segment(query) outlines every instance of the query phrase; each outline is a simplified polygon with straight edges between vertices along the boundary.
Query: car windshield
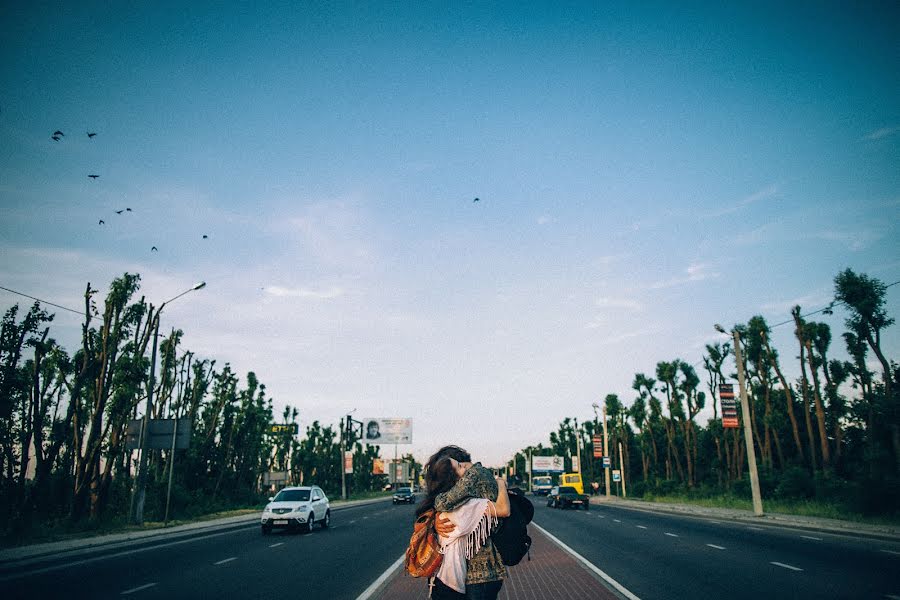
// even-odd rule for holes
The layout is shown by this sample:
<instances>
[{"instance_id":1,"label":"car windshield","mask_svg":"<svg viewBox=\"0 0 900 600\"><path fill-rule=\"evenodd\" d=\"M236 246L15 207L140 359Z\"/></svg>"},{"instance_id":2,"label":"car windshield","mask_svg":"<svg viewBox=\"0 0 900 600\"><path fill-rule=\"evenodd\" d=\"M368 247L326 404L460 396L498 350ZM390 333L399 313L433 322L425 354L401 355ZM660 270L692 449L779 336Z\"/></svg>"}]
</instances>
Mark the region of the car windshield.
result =
<instances>
[{"instance_id":1,"label":"car windshield","mask_svg":"<svg viewBox=\"0 0 900 600\"><path fill-rule=\"evenodd\" d=\"M534 483L537 484L546 485L551 483L551 478L549 477L535 477L534 479Z\"/></svg>"},{"instance_id":2,"label":"car windshield","mask_svg":"<svg viewBox=\"0 0 900 600\"><path fill-rule=\"evenodd\" d=\"M398 491L398 493L411 493L411 489L409 488L399 488Z\"/></svg>"},{"instance_id":3,"label":"car windshield","mask_svg":"<svg viewBox=\"0 0 900 600\"><path fill-rule=\"evenodd\" d=\"M310 498L310 490L282 490L275 496L274 501L279 502L286 502L308 501Z\"/></svg>"}]
</instances>

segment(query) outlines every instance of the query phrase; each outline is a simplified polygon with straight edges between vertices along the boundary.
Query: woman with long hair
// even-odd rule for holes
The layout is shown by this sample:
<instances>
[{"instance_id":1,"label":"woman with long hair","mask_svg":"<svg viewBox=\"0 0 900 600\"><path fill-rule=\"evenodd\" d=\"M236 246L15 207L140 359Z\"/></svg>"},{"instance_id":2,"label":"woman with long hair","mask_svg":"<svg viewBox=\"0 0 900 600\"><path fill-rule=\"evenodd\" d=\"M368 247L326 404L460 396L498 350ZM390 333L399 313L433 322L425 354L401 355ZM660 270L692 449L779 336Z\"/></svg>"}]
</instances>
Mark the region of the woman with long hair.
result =
<instances>
[{"instance_id":1,"label":"woman with long hair","mask_svg":"<svg viewBox=\"0 0 900 600\"><path fill-rule=\"evenodd\" d=\"M426 495L416 512L417 517L432 508L438 511L437 528L444 558L432 582L431 598L435 600L463 599L476 600L496 600L506 571L498 554L493 547L489 535L496 526L498 517L508 516L510 511L505 481L494 478L492 473L478 463L472 464L469 454L457 446L446 446L433 455L425 466Z\"/></svg>"}]
</instances>

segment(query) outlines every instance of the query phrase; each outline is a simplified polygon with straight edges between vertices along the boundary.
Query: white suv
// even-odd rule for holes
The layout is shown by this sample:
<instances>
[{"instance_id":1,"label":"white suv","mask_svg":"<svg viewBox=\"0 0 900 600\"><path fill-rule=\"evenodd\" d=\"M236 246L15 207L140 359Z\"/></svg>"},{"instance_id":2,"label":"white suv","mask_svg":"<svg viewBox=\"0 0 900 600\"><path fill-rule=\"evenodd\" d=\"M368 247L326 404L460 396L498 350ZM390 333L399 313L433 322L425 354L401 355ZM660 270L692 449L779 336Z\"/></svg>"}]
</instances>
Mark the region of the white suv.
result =
<instances>
[{"instance_id":1,"label":"white suv","mask_svg":"<svg viewBox=\"0 0 900 600\"><path fill-rule=\"evenodd\" d=\"M322 489L317 486L305 486L303 487L287 487L278 492L276 496L270 498L261 515L261 528L264 535L269 534L273 528L286 528L292 530L301 529L308 533L312 531L314 523L319 523L324 529L330 525L330 509L329 502Z\"/></svg>"}]
</instances>

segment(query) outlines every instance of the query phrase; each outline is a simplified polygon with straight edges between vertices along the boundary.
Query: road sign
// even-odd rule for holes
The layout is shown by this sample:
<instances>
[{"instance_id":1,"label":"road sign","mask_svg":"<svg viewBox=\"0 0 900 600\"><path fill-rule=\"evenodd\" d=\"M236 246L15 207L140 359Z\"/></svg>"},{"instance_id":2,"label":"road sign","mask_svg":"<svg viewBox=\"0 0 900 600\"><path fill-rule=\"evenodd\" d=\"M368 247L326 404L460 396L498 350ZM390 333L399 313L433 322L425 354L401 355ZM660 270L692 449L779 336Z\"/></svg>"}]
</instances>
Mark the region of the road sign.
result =
<instances>
[{"instance_id":1,"label":"road sign","mask_svg":"<svg viewBox=\"0 0 900 600\"><path fill-rule=\"evenodd\" d=\"M611 461L610 457L606 456L604 457L603 458L603 467L606 468L610 468L611 466Z\"/></svg>"},{"instance_id":2,"label":"road sign","mask_svg":"<svg viewBox=\"0 0 900 600\"><path fill-rule=\"evenodd\" d=\"M267 486L271 484L275 484L284 483L288 480L288 471L273 471L269 472L263 473L263 484Z\"/></svg>"},{"instance_id":3,"label":"road sign","mask_svg":"<svg viewBox=\"0 0 900 600\"><path fill-rule=\"evenodd\" d=\"M592 439L593 445L593 458L599 458L603 456L602 437L599 435L594 435Z\"/></svg>"},{"instance_id":4,"label":"road sign","mask_svg":"<svg viewBox=\"0 0 900 600\"><path fill-rule=\"evenodd\" d=\"M580 463L580 458L577 456L572 456L571 460L572 462L572 472L580 473L581 472Z\"/></svg>"},{"instance_id":5,"label":"road sign","mask_svg":"<svg viewBox=\"0 0 900 600\"><path fill-rule=\"evenodd\" d=\"M177 419L177 429L176 425L176 419L149 419L149 433L145 447L149 449L172 449L173 433L175 438L175 449L187 449L190 443L191 433L191 419L187 418ZM129 422L126 432L126 450L134 450L140 448L140 438L143 419L134 419Z\"/></svg>"},{"instance_id":6,"label":"road sign","mask_svg":"<svg viewBox=\"0 0 900 600\"><path fill-rule=\"evenodd\" d=\"M614 482L618 482L621 481L621 474L620 470L616 469L612 471L612 478Z\"/></svg>"},{"instance_id":7,"label":"road sign","mask_svg":"<svg viewBox=\"0 0 900 600\"><path fill-rule=\"evenodd\" d=\"M284 434L297 435L299 429L297 423L290 423L288 424L272 424L270 427L270 433L275 434Z\"/></svg>"}]
</instances>

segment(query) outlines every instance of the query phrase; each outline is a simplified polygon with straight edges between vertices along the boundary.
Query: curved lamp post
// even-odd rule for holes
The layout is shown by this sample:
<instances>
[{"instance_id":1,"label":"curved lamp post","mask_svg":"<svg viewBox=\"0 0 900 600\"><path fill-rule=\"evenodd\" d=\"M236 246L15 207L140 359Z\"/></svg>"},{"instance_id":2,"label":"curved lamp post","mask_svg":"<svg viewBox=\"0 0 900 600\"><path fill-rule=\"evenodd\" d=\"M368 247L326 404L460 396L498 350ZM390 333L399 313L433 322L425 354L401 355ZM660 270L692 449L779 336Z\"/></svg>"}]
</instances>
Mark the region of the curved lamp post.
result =
<instances>
[{"instance_id":1,"label":"curved lamp post","mask_svg":"<svg viewBox=\"0 0 900 600\"><path fill-rule=\"evenodd\" d=\"M738 377L746 449L748 460L754 515L762 517L763 511L755 452L753 441L752 424L746 387L744 367L739 332L735 328L731 332L733 338ZM721 325L715 324L715 328L718 332L728 334Z\"/></svg>"},{"instance_id":2,"label":"curved lamp post","mask_svg":"<svg viewBox=\"0 0 900 600\"><path fill-rule=\"evenodd\" d=\"M133 498L132 523L139 525L143 525L143 512L146 495L146 480L147 462L146 447L149 434L149 424L153 401L153 393L155 385L155 371L158 335L160 314L163 308L168 304L190 292L202 289L206 286L206 282L199 282L189 289L162 303L156 312L155 316L151 313L154 329L154 336L152 350L149 386L146 407L140 437L140 458L136 491Z\"/></svg>"}]
</instances>

